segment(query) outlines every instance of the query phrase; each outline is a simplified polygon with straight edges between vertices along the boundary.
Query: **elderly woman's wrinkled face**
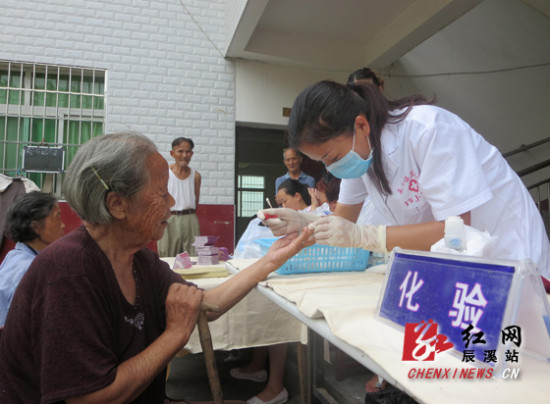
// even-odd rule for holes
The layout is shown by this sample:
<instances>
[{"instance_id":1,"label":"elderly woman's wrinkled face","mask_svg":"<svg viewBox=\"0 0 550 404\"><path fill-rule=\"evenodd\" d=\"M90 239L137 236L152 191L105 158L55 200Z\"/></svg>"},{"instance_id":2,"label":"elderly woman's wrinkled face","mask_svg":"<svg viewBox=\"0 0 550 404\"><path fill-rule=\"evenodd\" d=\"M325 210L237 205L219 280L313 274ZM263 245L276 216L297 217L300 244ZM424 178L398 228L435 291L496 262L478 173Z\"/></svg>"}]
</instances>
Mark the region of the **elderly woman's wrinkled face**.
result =
<instances>
[{"instance_id":1,"label":"elderly woman's wrinkled face","mask_svg":"<svg viewBox=\"0 0 550 404\"><path fill-rule=\"evenodd\" d=\"M162 236L167 225L167 221L170 216L170 209L175 203L174 198L169 194L167 186L168 182L168 165L166 161L158 152L148 157L147 167L150 179L149 183L138 192L132 199L129 206L127 220L129 229L137 238L145 244L152 240L159 240Z\"/></svg>"}]
</instances>

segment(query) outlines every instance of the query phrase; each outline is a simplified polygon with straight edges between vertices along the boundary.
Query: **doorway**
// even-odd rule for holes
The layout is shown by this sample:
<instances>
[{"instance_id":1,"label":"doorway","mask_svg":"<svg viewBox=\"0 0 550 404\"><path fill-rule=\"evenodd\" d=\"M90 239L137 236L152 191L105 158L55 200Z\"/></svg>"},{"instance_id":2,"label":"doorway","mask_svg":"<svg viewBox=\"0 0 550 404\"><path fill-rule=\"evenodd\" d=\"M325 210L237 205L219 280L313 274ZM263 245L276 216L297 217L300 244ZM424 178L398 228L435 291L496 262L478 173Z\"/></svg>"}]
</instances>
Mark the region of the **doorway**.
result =
<instances>
[{"instance_id":1,"label":"doorway","mask_svg":"<svg viewBox=\"0 0 550 404\"><path fill-rule=\"evenodd\" d=\"M287 170L283 162L283 149L287 146L285 130L281 129L272 129L243 126L236 126L236 166L235 185L236 227L235 231L237 243L251 219L255 217L257 211L268 207L266 198L270 199L271 203L275 208L275 182L276 178L286 173ZM320 179L324 171L324 165L314 161L303 155L302 170L316 179Z\"/></svg>"}]
</instances>

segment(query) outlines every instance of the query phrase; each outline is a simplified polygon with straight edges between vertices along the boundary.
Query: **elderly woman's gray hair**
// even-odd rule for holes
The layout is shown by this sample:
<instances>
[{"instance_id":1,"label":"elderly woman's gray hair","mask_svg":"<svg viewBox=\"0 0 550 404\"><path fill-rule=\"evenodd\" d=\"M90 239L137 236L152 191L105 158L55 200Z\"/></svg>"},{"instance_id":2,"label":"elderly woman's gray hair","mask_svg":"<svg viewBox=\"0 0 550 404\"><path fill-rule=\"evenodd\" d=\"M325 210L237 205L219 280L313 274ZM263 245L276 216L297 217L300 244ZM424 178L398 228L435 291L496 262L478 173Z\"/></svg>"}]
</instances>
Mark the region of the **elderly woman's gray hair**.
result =
<instances>
[{"instance_id":1,"label":"elderly woman's gray hair","mask_svg":"<svg viewBox=\"0 0 550 404\"><path fill-rule=\"evenodd\" d=\"M155 144L148 138L138 133L127 132L102 135L92 139L81 146L71 163L66 174L63 186L63 192L67 201L81 218L93 224L105 224L111 222L112 218L106 206L106 196L108 192L113 191L126 198L130 198L149 182L149 177L146 165L148 157L157 151Z\"/></svg>"}]
</instances>

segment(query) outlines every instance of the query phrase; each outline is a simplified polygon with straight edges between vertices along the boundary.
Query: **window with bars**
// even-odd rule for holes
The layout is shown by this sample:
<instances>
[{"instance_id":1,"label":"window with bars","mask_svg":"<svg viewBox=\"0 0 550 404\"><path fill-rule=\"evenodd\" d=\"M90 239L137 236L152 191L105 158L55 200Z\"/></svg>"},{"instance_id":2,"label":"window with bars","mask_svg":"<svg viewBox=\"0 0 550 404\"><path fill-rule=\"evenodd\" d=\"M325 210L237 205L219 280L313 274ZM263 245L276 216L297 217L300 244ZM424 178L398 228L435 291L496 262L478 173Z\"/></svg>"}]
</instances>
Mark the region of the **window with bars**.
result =
<instances>
[{"instance_id":1,"label":"window with bars","mask_svg":"<svg viewBox=\"0 0 550 404\"><path fill-rule=\"evenodd\" d=\"M237 217L250 217L256 214L259 210L264 208L264 184L265 180L263 176L256 176L238 175L237 194Z\"/></svg>"},{"instance_id":2,"label":"window with bars","mask_svg":"<svg viewBox=\"0 0 550 404\"><path fill-rule=\"evenodd\" d=\"M19 62L0 60L0 172L10 176L27 176L45 191L52 191L60 195L63 173L56 174L24 171L23 160L25 148L39 146L63 149L63 166L67 168L79 146L91 138L103 134L105 115L105 70Z\"/></svg>"}]
</instances>

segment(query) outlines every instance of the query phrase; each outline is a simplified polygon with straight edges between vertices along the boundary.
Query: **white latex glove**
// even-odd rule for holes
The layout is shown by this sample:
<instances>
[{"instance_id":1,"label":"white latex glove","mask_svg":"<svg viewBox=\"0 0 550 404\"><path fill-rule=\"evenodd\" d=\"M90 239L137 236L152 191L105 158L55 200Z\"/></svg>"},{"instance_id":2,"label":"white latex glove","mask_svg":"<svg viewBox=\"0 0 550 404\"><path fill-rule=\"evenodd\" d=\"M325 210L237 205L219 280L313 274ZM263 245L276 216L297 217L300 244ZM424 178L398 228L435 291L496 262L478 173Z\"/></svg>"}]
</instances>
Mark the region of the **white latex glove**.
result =
<instances>
[{"instance_id":1,"label":"white latex glove","mask_svg":"<svg viewBox=\"0 0 550 404\"><path fill-rule=\"evenodd\" d=\"M322 217L318 220L310 224L309 228L313 230L313 236L318 244L328 245L338 247L347 247L360 248L371 251L378 252L388 252L386 248L386 225L380 225L375 226L366 224L358 225L348 220L338 216L331 215Z\"/></svg>"},{"instance_id":2,"label":"white latex glove","mask_svg":"<svg viewBox=\"0 0 550 404\"><path fill-rule=\"evenodd\" d=\"M262 221L263 224L270 228L275 236L280 236L302 231L303 228L306 227L315 220L319 219L318 215L303 212L299 212L289 208L276 208L272 209L267 209L258 211L257 215ZM275 218L270 218L270 216L278 216Z\"/></svg>"}]
</instances>

